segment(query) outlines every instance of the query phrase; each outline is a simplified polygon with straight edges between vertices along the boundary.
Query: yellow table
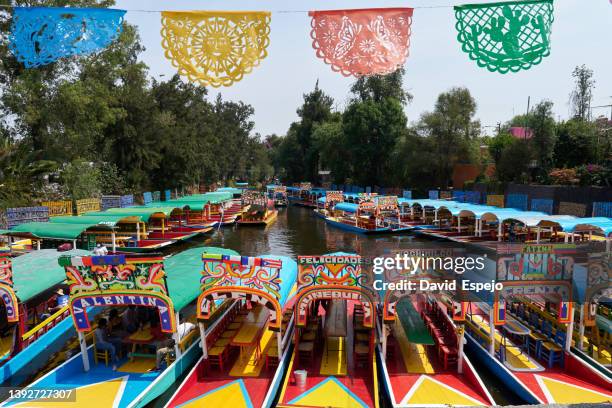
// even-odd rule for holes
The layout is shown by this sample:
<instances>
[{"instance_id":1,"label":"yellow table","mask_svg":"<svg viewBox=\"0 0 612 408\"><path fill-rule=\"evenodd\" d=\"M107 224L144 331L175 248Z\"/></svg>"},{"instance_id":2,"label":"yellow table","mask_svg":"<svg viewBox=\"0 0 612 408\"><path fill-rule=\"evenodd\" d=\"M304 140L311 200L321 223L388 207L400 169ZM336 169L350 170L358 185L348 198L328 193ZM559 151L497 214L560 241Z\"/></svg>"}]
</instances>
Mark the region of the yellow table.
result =
<instances>
[{"instance_id":1,"label":"yellow table","mask_svg":"<svg viewBox=\"0 0 612 408\"><path fill-rule=\"evenodd\" d=\"M262 307L258 307L247 315L238 331L231 341L231 345L240 347L240 353L242 358L245 350L251 347L256 347L256 359L259 359L261 353L260 344L260 340L269 317L269 313L268 310Z\"/></svg>"},{"instance_id":2,"label":"yellow table","mask_svg":"<svg viewBox=\"0 0 612 408\"><path fill-rule=\"evenodd\" d=\"M151 331L150 327L146 327L139 330L127 337L122 341L125 343L132 343L132 350L131 352L130 361L134 361L134 354L138 345L145 345L150 344L154 337Z\"/></svg>"}]
</instances>

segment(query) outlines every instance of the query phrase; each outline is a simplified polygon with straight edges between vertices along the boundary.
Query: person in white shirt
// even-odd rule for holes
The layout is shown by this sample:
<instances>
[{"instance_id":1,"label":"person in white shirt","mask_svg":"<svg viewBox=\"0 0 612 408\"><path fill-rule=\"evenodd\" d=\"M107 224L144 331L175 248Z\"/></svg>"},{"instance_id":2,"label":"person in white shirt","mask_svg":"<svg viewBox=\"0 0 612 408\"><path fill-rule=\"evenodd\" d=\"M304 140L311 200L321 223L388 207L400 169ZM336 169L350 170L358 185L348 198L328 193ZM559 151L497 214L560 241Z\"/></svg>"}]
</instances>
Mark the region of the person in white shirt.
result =
<instances>
[{"instance_id":1,"label":"person in white shirt","mask_svg":"<svg viewBox=\"0 0 612 408\"><path fill-rule=\"evenodd\" d=\"M108 249L103 245L99 243L98 243L94 249L93 251L94 255L99 256L104 256L108 254Z\"/></svg>"},{"instance_id":2,"label":"person in white shirt","mask_svg":"<svg viewBox=\"0 0 612 408\"><path fill-rule=\"evenodd\" d=\"M159 371L161 368L161 363L166 357L169 353L173 353L174 351L175 342L174 339L170 339L162 343L161 347L157 349L156 354L156 365L153 371ZM185 321L183 316L179 314L179 321L181 322L177 327L177 335L179 343L192 331L195 329L195 324Z\"/></svg>"}]
</instances>

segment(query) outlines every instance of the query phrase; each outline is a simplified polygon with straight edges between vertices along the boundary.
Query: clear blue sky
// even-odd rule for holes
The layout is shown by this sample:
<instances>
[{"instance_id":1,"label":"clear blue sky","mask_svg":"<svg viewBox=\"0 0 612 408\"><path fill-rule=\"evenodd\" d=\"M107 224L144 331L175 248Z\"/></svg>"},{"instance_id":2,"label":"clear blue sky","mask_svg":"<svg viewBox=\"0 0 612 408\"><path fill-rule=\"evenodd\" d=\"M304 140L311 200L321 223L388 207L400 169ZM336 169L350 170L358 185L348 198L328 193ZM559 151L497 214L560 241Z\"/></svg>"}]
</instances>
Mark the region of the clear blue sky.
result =
<instances>
[{"instance_id":1,"label":"clear blue sky","mask_svg":"<svg viewBox=\"0 0 612 408\"><path fill-rule=\"evenodd\" d=\"M555 19L552 30L552 53L540 65L516 74L499 75L480 68L463 53L456 39L455 20L452 8L432 8L414 9L410 55L406 63L405 88L414 95L414 101L405 109L410 121L416 121L422 112L432 109L438 94L454 86L465 86L471 91L478 104L477 116L484 125L494 125L526 110L527 96L531 96L532 105L545 98L553 100L555 113L559 118L567 118L569 114L568 96L572 88L571 72L576 65L585 64L594 70L597 83L592 106L612 104L612 4L607 0L555 0ZM303 93L312 90L318 78L321 87L333 97L339 110L347 103L352 79L341 76L316 57L309 38L310 24L306 11L316 9L339 9L344 8L446 6L465 3L460 1L438 0L389 1L363 0L262 1L244 0L185 0L165 1L117 0L116 8L158 10L272 10L271 39L268 58L241 81L228 88L210 89L209 96L214 98L220 91L225 99L245 101L255 108L255 130L263 135L274 133L283 135L292 121L297 120L296 109L301 103ZM149 65L152 76L164 75L166 79L176 71L163 54L160 35L160 13L127 12L126 19L132 24L137 25L146 50L140 57ZM598 109L593 113L610 115L610 110ZM299 13L273 13L282 10L304 11ZM483 3L487 1L475 0L468 3Z\"/></svg>"}]
</instances>

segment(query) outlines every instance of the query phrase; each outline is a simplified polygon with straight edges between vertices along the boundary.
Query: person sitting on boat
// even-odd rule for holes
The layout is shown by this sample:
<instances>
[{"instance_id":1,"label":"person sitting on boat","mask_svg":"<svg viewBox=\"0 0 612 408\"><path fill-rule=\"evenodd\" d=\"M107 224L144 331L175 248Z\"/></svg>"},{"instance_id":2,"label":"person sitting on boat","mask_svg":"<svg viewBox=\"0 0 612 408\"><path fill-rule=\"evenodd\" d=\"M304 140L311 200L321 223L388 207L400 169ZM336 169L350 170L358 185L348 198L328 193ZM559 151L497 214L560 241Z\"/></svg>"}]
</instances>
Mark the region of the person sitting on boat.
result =
<instances>
[{"instance_id":1,"label":"person sitting on boat","mask_svg":"<svg viewBox=\"0 0 612 408\"><path fill-rule=\"evenodd\" d=\"M104 256L108 254L108 250L104 244L98 243L94 249L93 251L94 255L99 256Z\"/></svg>"},{"instance_id":2,"label":"person sitting on boat","mask_svg":"<svg viewBox=\"0 0 612 408\"><path fill-rule=\"evenodd\" d=\"M123 327L127 332L131 334L137 331L139 326L138 317L138 313L135 305L130 305L127 310L123 313L122 318L122 323Z\"/></svg>"},{"instance_id":3,"label":"person sitting on boat","mask_svg":"<svg viewBox=\"0 0 612 408\"><path fill-rule=\"evenodd\" d=\"M46 311L40 315L41 320L45 320L55 313L59 311L68 305L69 295L65 294L62 288L60 288L55 291L56 295L55 300L55 306L48 306Z\"/></svg>"},{"instance_id":4,"label":"person sitting on boat","mask_svg":"<svg viewBox=\"0 0 612 408\"><path fill-rule=\"evenodd\" d=\"M174 353L175 339L167 339L167 340L160 342L158 348L156 352L156 367L152 370L157 371L161 370L161 362L170 354ZM184 320L184 317L180 314L179 319L181 323L177 327L177 335L179 343L192 331L196 328L194 324Z\"/></svg>"},{"instance_id":5,"label":"person sitting on boat","mask_svg":"<svg viewBox=\"0 0 612 408\"><path fill-rule=\"evenodd\" d=\"M121 343L119 339L113 338L108 336L107 328L107 321L105 318L101 318L98 323L98 327L96 329L94 333L96 344L96 349L101 350L107 350L110 354L110 358L113 363L112 369L116 372L117 368L116 362L118 362L117 351L121 347Z\"/></svg>"},{"instance_id":6,"label":"person sitting on boat","mask_svg":"<svg viewBox=\"0 0 612 408\"><path fill-rule=\"evenodd\" d=\"M115 337L120 338L124 337L128 335L128 331L124 329L122 316L120 316L117 309L112 309L109 314L108 327L108 331L109 335Z\"/></svg>"}]
</instances>

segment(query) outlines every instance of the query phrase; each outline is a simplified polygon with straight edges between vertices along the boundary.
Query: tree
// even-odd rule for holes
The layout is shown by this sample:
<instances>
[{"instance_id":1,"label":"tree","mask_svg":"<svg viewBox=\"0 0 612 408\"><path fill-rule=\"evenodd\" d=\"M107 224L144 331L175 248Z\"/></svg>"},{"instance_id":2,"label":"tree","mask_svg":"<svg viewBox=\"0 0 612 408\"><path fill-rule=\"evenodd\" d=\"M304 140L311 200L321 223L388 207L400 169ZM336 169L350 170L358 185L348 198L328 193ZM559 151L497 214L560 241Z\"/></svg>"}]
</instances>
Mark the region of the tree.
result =
<instances>
[{"instance_id":1,"label":"tree","mask_svg":"<svg viewBox=\"0 0 612 408\"><path fill-rule=\"evenodd\" d=\"M560 123L557 127L558 139L554 149L554 159L556 167L574 167L584 164L597 163L597 129L595 124L576 118Z\"/></svg>"},{"instance_id":2,"label":"tree","mask_svg":"<svg viewBox=\"0 0 612 408\"><path fill-rule=\"evenodd\" d=\"M502 152L499 160L496 164L496 173L499 180L505 182L528 182L528 177L529 165L532 159L532 153L528 141L519 139L514 139L510 145L505 148Z\"/></svg>"},{"instance_id":3,"label":"tree","mask_svg":"<svg viewBox=\"0 0 612 408\"><path fill-rule=\"evenodd\" d=\"M419 126L420 132L422 136L431 138L436 163L435 174L436 185L444 187L448 186L450 182L454 165L460 161L465 161L469 162L474 160L474 154L477 142L476 138L480 133L480 123L473 119L477 105L467 88L453 88L439 95L433 112L427 112L422 115Z\"/></svg>"},{"instance_id":4,"label":"tree","mask_svg":"<svg viewBox=\"0 0 612 408\"><path fill-rule=\"evenodd\" d=\"M403 89L403 78L405 71L403 67L390 74L366 76L358 78L352 86L351 91L360 101L368 101L381 102L387 98L393 98L398 100L402 105L406 105L413 99L412 95Z\"/></svg>"},{"instance_id":5,"label":"tree","mask_svg":"<svg viewBox=\"0 0 612 408\"><path fill-rule=\"evenodd\" d=\"M390 178L389 169L390 163L386 158L394 151L396 144L405 131L407 123L407 119L405 115L400 101L394 98L386 98L379 102L373 100L352 102L347 108L342 117L342 127L346 142L346 158L352 163L353 169L352 179L359 185L387 185Z\"/></svg>"},{"instance_id":6,"label":"tree","mask_svg":"<svg viewBox=\"0 0 612 408\"><path fill-rule=\"evenodd\" d=\"M333 99L320 89L317 80L314 90L308 94L304 94L304 104L296 110L301 121L292 123L289 130L294 134L300 147L300 154L304 159L303 179L309 181L315 182L318 178L318 170L319 158L318 153L314 147L312 138L315 125L328 121L332 114Z\"/></svg>"},{"instance_id":7,"label":"tree","mask_svg":"<svg viewBox=\"0 0 612 408\"><path fill-rule=\"evenodd\" d=\"M570 102L573 112L575 118L585 121L590 119L590 110L592 98L592 92L595 85L595 81L593 78L593 71L585 65L575 67L572 76L575 80L575 85L574 89L570 95Z\"/></svg>"}]
</instances>

